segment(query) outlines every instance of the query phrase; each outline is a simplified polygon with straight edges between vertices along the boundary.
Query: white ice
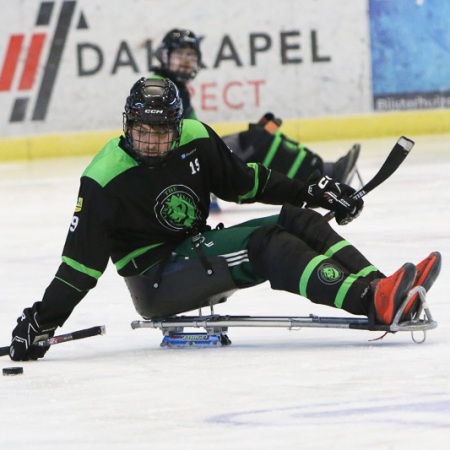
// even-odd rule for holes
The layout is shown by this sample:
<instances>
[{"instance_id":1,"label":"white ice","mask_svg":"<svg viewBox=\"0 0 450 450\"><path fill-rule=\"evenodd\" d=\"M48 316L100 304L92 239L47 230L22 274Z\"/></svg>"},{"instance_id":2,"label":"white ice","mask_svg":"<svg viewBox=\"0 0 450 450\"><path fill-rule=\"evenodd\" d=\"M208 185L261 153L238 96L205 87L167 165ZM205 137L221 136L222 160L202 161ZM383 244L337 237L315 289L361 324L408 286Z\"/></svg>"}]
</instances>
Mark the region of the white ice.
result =
<instances>
[{"instance_id":1,"label":"white ice","mask_svg":"<svg viewBox=\"0 0 450 450\"><path fill-rule=\"evenodd\" d=\"M425 344L414 344L408 331L389 335L373 342L381 333L352 330L229 329L232 346L206 349L161 349L161 332L148 329L132 330L129 323L138 318L122 279L110 265L98 285L75 310L60 332L106 324L106 335L53 346L42 361L14 363L7 356L0 359L1 367L23 366L24 375L0 377L0 449L103 449L280 449L445 449L450 438L450 344L448 291L450 246L449 220L450 216L450 136L415 136L416 146L394 176L366 197L364 213L354 222L337 230L358 247L387 275L407 261L417 262L436 249L443 254L443 272L427 297L433 317L440 325L428 332ZM22 309L40 298L59 265L62 247L76 201L79 177L90 158L83 158L0 164L0 265L1 287L0 345L8 345L15 322ZM219 313L261 315L340 315L345 313L313 304L304 298L273 290L267 284L241 291L214 310ZM358 168L365 182L370 179L395 143L396 138L363 141ZM224 213L211 218L211 223L223 222L229 225L257 216L276 213L278 208L259 205L245 206L222 204ZM334 160L350 148L351 142L307 143L328 160Z\"/></svg>"}]
</instances>

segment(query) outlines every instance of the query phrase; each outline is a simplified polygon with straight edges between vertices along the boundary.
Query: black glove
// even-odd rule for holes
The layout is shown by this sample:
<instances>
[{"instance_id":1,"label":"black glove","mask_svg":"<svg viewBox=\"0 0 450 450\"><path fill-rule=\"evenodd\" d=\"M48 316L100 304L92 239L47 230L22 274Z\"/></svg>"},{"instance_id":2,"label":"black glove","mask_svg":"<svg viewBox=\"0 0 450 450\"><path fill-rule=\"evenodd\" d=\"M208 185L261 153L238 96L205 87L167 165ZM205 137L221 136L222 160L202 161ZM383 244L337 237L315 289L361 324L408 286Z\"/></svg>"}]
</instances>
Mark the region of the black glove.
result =
<instances>
[{"instance_id":1,"label":"black glove","mask_svg":"<svg viewBox=\"0 0 450 450\"><path fill-rule=\"evenodd\" d=\"M53 336L56 327L44 330L40 328L38 312L41 302L37 302L30 308L26 308L17 320L17 324L12 333L12 340L10 346L10 358L15 361L19 361L36 360L43 357L48 350L50 346L34 346L33 343Z\"/></svg>"},{"instance_id":2,"label":"black glove","mask_svg":"<svg viewBox=\"0 0 450 450\"><path fill-rule=\"evenodd\" d=\"M350 196L356 192L352 187L336 181L327 176L308 181L310 183L307 187L307 205L311 207L321 207L334 212L336 221L340 225L344 225L349 223L361 213L364 203L362 199L354 199Z\"/></svg>"}]
</instances>

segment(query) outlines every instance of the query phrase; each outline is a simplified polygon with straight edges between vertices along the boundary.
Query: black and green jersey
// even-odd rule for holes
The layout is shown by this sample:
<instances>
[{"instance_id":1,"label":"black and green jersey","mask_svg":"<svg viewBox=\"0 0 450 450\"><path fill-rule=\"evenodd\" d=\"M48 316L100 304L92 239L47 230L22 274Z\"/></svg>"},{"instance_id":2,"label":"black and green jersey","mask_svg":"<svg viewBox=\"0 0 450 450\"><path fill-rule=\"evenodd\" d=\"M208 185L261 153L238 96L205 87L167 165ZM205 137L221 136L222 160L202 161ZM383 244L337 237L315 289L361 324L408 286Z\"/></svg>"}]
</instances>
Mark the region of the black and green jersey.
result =
<instances>
[{"instance_id":1,"label":"black and green jersey","mask_svg":"<svg viewBox=\"0 0 450 450\"><path fill-rule=\"evenodd\" d=\"M161 166L150 168L137 162L125 149L123 136L109 141L83 173L74 215L63 251L62 261L54 280L45 293L41 313L44 323L54 322L55 317L46 317L46 311L60 310L60 315L68 316L73 308L96 283L111 259L121 276L129 276L141 273L167 256L187 237L208 229L207 222L211 192L223 200L239 203L259 202L273 204L289 203L299 205L304 201L304 183L283 176L255 163L246 164L234 155L210 127L198 121L185 119L183 123L180 145L171 151ZM61 304L67 300L67 307Z\"/></svg>"}]
</instances>

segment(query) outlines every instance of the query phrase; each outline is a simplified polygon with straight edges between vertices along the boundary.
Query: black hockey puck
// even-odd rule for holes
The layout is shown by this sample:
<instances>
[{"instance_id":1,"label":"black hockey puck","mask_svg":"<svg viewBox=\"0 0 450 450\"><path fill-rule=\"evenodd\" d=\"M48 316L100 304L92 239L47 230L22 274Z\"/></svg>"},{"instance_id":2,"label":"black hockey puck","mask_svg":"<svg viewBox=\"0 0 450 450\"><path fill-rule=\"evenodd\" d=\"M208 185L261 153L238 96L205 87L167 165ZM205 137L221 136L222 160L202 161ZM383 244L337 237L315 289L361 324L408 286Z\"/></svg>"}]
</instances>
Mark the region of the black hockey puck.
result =
<instances>
[{"instance_id":1,"label":"black hockey puck","mask_svg":"<svg viewBox=\"0 0 450 450\"><path fill-rule=\"evenodd\" d=\"M11 367L7 368L3 368L3 375L5 376L14 375L18 375L23 374L23 367Z\"/></svg>"}]
</instances>

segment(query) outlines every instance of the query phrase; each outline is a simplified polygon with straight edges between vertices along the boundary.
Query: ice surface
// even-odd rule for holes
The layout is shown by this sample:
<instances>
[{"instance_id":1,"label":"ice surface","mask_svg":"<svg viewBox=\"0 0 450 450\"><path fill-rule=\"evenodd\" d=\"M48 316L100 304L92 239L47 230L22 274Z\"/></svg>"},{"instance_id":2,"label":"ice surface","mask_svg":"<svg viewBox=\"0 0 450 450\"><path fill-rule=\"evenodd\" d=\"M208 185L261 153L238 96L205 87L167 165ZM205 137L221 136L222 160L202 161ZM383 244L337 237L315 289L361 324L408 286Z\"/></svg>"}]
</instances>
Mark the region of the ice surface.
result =
<instances>
[{"instance_id":1,"label":"ice surface","mask_svg":"<svg viewBox=\"0 0 450 450\"><path fill-rule=\"evenodd\" d=\"M282 329L231 329L229 335L233 343L230 347L203 349L160 349L161 333L157 330L131 329L130 322L138 318L122 279L110 265L98 285L80 304L60 332L106 324L107 335L54 346L42 361L14 363L7 357L0 358L1 367L24 366L24 375L0 378L0 448L41 449L202 449L400 449L447 448L450 437L450 343L448 291L450 244L450 136L411 136L417 144L399 170L385 183L367 196L365 210L359 219L345 227L335 227L388 275L407 261L418 262L435 249L443 254L443 272L427 298L438 328L429 332L425 344L415 345L407 332L386 336L383 340L370 341L381 334L366 331L313 329L290 331ZM0 264L1 288L0 343L7 346L16 319L24 307L39 299L58 268L62 247L76 201L79 177L89 159L85 158L0 164ZM342 312L319 306L294 295L270 290L268 284L239 292L215 309L217 313L264 315L338 315ZM376 172L397 139L363 140L358 170L366 181ZM211 223L223 222L229 225L257 216L276 213L277 208L259 205L241 206L221 203L224 212L211 218ZM349 149L352 142L307 143L327 160L335 160Z\"/></svg>"}]
</instances>

